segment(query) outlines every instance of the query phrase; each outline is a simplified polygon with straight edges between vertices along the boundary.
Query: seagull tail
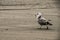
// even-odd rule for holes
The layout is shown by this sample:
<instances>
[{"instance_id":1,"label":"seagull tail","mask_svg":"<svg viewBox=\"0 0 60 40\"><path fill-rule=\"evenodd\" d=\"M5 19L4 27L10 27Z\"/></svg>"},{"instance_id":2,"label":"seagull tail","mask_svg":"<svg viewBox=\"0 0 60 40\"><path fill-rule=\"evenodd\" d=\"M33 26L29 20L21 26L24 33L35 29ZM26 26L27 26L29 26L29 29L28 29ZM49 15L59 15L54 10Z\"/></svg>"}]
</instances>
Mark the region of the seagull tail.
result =
<instances>
[{"instance_id":1,"label":"seagull tail","mask_svg":"<svg viewBox=\"0 0 60 40\"><path fill-rule=\"evenodd\" d=\"M48 22L46 23L49 25L54 25L52 23Z\"/></svg>"},{"instance_id":2,"label":"seagull tail","mask_svg":"<svg viewBox=\"0 0 60 40\"><path fill-rule=\"evenodd\" d=\"M49 25L54 25L50 23L49 23Z\"/></svg>"}]
</instances>

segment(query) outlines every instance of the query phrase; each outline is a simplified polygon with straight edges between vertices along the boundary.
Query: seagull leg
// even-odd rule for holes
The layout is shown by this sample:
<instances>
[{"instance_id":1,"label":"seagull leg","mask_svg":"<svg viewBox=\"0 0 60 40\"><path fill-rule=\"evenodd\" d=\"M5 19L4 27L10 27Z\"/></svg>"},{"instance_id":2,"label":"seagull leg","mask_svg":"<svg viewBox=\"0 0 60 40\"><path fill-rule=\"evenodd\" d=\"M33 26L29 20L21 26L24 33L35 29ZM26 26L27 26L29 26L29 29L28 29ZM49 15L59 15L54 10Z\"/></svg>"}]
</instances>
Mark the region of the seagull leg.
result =
<instances>
[{"instance_id":1,"label":"seagull leg","mask_svg":"<svg viewBox=\"0 0 60 40\"><path fill-rule=\"evenodd\" d=\"M48 25L47 28L48 30Z\"/></svg>"},{"instance_id":2,"label":"seagull leg","mask_svg":"<svg viewBox=\"0 0 60 40\"><path fill-rule=\"evenodd\" d=\"M40 30L42 26L43 25L41 25Z\"/></svg>"}]
</instances>

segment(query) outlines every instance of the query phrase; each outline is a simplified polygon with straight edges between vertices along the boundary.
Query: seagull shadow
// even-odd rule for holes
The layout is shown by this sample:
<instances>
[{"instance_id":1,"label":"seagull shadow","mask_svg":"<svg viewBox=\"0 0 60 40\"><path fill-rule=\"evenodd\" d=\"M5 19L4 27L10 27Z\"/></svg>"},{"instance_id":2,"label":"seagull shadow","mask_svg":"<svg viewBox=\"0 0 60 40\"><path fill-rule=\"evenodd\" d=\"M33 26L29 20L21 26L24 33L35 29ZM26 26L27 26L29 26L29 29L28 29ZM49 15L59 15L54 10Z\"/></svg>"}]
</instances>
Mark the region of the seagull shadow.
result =
<instances>
[{"instance_id":1,"label":"seagull shadow","mask_svg":"<svg viewBox=\"0 0 60 40\"><path fill-rule=\"evenodd\" d=\"M45 28L36 28L36 30L47 30L54 31L54 29L48 28L49 29Z\"/></svg>"}]
</instances>

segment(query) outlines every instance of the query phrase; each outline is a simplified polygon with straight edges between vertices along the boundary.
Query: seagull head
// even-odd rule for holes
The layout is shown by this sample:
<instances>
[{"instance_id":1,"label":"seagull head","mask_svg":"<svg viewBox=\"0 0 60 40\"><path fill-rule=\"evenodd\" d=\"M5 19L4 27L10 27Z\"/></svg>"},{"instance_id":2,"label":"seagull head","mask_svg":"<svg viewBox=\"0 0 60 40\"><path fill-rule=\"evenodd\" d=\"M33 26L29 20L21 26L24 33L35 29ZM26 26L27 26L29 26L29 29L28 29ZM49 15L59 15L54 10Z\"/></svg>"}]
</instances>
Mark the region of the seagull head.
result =
<instances>
[{"instance_id":1,"label":"seagull head","mask_svg":"<svg viewBox=\"0 0 60 40\"><path fill-rule=\"evenodd\" d=\"M42 13L38 12L37 15L42 16Z\"/></svg>"},{"instance_id":2,"label":"seagull head","mask_svg":"<svg viewBox=\"0 0 60 40\"><path fill-rule=\"evenodd\" d=\"M41 18L42 17L42 13L38 12L37 14L37 18Z\"/></svg>"}]
</instances>

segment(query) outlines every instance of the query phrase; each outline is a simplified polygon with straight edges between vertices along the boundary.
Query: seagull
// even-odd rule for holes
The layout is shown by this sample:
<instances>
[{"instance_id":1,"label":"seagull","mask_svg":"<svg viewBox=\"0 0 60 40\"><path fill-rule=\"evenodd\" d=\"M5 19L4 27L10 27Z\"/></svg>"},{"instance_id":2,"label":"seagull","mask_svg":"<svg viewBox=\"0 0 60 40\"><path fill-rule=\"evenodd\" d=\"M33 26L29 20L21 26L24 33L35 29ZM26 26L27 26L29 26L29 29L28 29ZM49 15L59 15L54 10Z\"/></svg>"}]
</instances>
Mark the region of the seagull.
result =
<instances>
[{"instance_id":1,"label":"seagull","mask_svg":"<svg viewBox=\"0 0 60 40\"><path fill-rule=\"evenodd\" d=\"M38 23L39 24L41 25L40 30L41 28L44 24L47 28L48 30L48 25L52 25L52 23L48 22L52 20L47 20L41 15L43 14L39 12L35 15Z\"/></svg>"}]
</instances>

